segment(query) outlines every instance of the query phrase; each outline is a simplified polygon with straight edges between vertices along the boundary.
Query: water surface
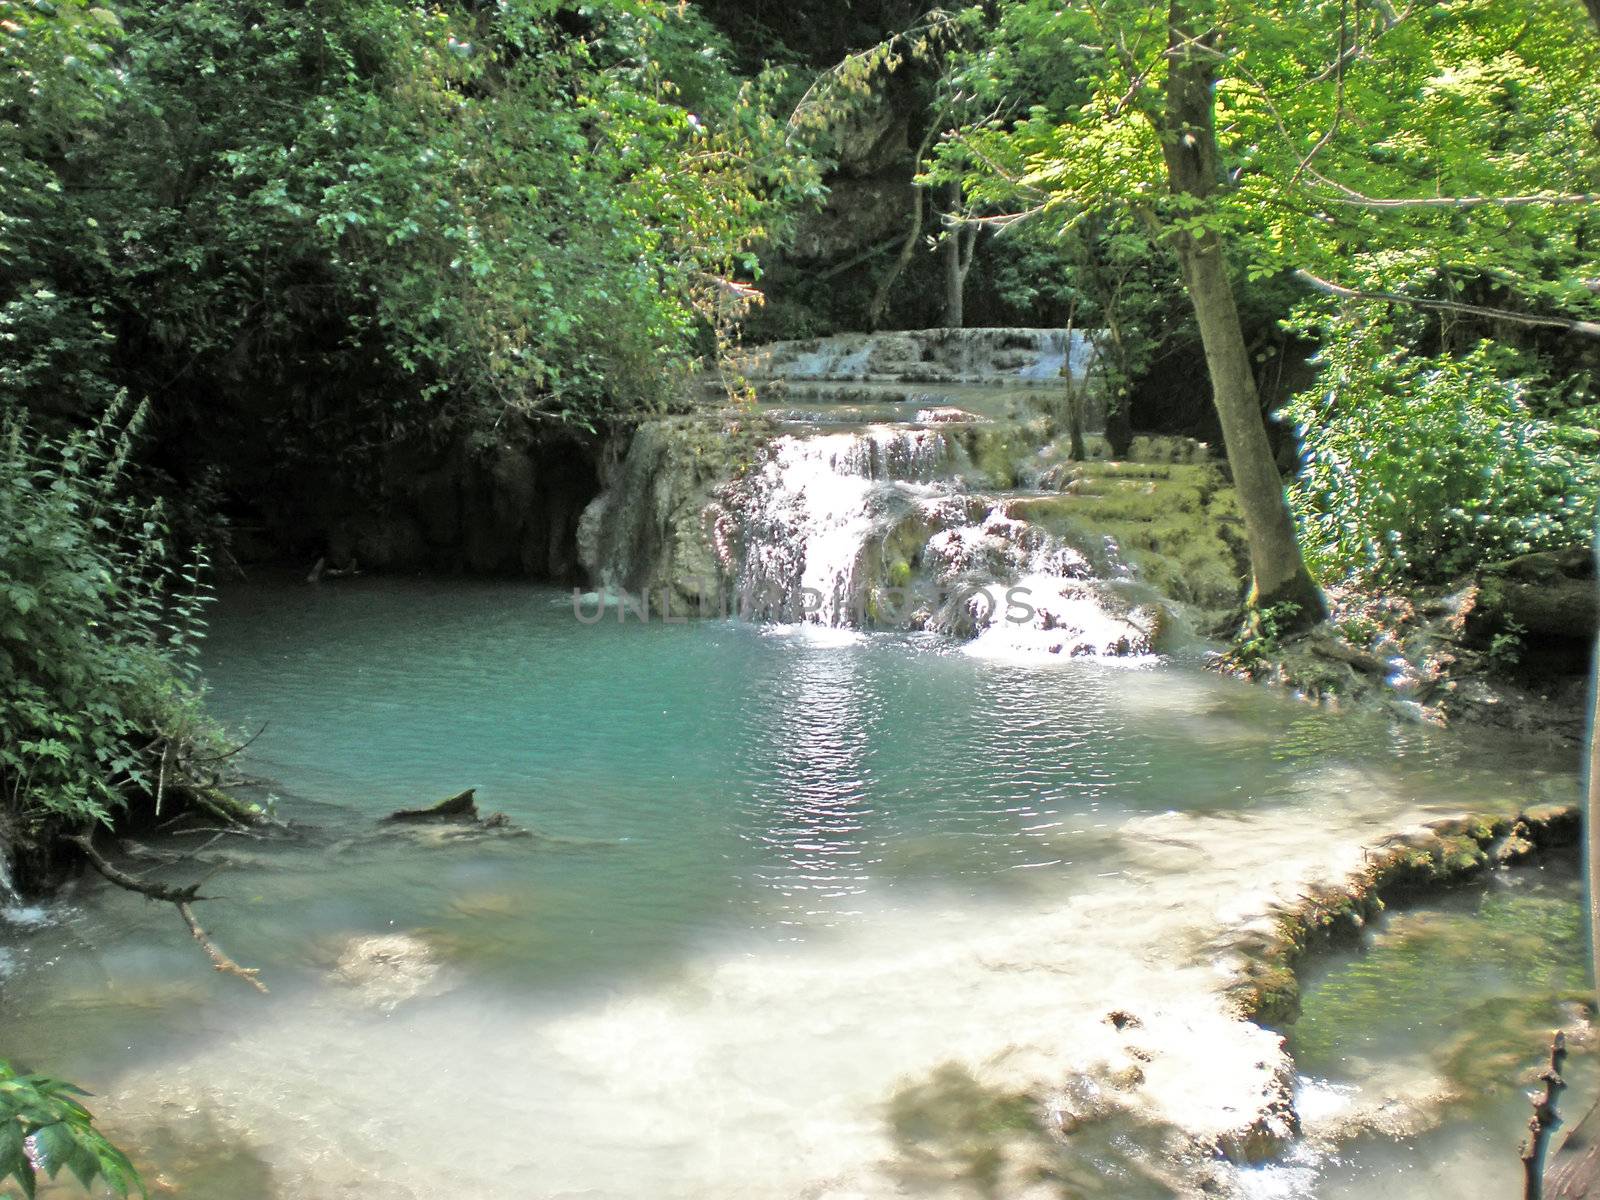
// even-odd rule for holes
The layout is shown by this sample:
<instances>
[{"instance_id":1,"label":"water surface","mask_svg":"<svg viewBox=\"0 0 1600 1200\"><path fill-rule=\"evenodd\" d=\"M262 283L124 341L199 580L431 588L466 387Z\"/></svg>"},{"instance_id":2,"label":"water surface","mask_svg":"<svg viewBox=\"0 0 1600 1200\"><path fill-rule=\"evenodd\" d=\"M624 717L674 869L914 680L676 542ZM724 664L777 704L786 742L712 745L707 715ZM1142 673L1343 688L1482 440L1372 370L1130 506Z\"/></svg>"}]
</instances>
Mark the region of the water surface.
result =
<instances>
[{"instance_id":1,"label":"water surface","mask_svg":"<svg viewBox=\"0 0 1600 1200\"><path fill-rule=\"evenodd\" d=\"M1251 1114L1281 1057L1277 1035L1231 1020L1210 946L1220 932L1316 877L1358 865L1361 846L1400 825L1470 805L1500 810L1574 794L1570 771L1507 746L1325 712L1179 664L978 658L938 639L704 623L577 622L569 593L521 585L350 580L324 585L260 583L225 594L206 653L214 710L258 738L242 758L302 834L292 842L225 842L206 851L229 856L202 916L231 955L264 971L270 998L208 972L169 910L83 883L42 927L9 930L3 1050L83 1082L178 1195L659 1197L1172 1194L1171 1140L1215 1137ZM385 831L378 818L467 788L533 836L440 844ZM353 943L401 934L439 966L419 995L401 1002L340 975ZM1319 1160L1294 1193L1357 1196ZM1124 1030L1105 1020L1113 1010L1139 1018Z\"/></svg>"}]
</instances>

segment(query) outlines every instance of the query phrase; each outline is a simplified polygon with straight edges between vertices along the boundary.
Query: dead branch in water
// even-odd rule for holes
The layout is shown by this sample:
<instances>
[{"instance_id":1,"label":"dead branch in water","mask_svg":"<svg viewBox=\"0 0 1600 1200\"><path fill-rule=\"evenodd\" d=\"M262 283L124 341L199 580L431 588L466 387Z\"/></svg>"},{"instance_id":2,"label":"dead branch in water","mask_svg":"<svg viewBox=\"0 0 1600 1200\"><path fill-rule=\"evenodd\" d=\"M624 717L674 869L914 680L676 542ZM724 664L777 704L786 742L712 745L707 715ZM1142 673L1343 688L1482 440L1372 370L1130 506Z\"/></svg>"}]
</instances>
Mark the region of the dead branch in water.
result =
<instances>
[{"instance_id":1,"label":"dead branch in water","mask_svg":"<svg viewBox=\"0 0 1600 1200\"><path fill-rule=\"evenodd\" d=\"M1537 1077L1544 1085L1544 1092L1530 1095L1533 1112L1529 1122L1529 1136L1522 1145L1521 1158L1525 1173L1524 1200L1542 1200L1544 1161L1551 1134L1561 1123L1556 1107L1557 1098L1567 1085L1560 1073L1567 1053L1563 1033L1557 1031L1552 1037L1549 1066Z\"/></svg>"},{"instance_id":2,"label":"dead branch in water","mask_svg":"<svg viewBox=\"0 0 1600 1200\"><path fill-rule=\"evenodd\" d=\"M259 969L243 967L228 956L212 941L193 913L191 903L207 898L198 894L203 882L180 888L141 880L121 870L104 857L93 844L92 831L69 839L82 850L86 858L99 874L116 886L152 899L173 904L195 940L210 959L217 971L243 979L264 995L269 990L259 978Z\"/></svg>"},{"instance_id":3,"label":"dead branch in water","mask_svg":"<svg viewBox=\"0 0 1600 1200\"><path fill-rule=\"evenodd\" d=\"M244 980L265 995L270 990L259 978L259 969L242 967L223 952L210 939L206 931L197 921L188 903L181 902L176 904L177 911L188 926L193 937L211 960L217 971L236 976Z\"/></svg>"}]
</instances>

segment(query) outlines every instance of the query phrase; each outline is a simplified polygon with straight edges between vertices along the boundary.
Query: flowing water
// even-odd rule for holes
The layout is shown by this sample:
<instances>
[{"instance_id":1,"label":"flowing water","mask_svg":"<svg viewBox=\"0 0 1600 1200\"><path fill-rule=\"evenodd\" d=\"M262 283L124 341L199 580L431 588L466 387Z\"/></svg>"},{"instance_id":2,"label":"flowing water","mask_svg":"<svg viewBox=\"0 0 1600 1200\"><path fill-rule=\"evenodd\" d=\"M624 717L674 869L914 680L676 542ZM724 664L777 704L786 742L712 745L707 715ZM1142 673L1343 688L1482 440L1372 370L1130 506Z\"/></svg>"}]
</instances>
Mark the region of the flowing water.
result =
<instances>
[{"instance_id":1,"label":"flowing water","mask_svg":"<svg viewBox=\"0 0 1600 1200\"><path fill-rule=\"evenodd\" d=\"M39 925L7 925L0 1051L80 1082L167 1194L198 1198L612 1197L1187 1196L1202 1177L1237 1195L1405 1197L1406 1162L1374 1136L1273 1144L1274 1163L1241 1171L1216 1160L1296 1073L1277 1036L1228 1014L1214 939L1309 881L1359 865L1362 844L1432 814L1573 798L1572 772L1507 746L1325 713L1170 660L987 655L935 635L792 625L575 620L570 594L533 586L356 580L321 586L260 582L225 594L205 653L216 711L259 736L244 757L302 833L292 841L221 841L201 854L225 862L201 915L226 950L270 981L270 997L209 971L170 910L82 880ZM1472 1167L1450 1184L1462 1200L1514 1194L1516 1158L1470 1152L1485 1139L1516 1140L1500 1113L1441 1103L1430 1152ZM466 788L533 836L450 839L397 833L378 818ZM1368 1017L1367 1007L1309 1006L1303 1105L1336 1088L1381 1088L1372 1068L1344 1063L1330 1033ZM1499 1018L1483 1005L1458 1016L1476 1027ZM1401 1028L1378 1059L1422 1036Z\"/></svg>"},{"instance_id":2,"label":"flowing water","mask_svg":"<svg viewBox=\"0 0 1600 1200\"><path fill-rule=\"evenodd\" d=\"M1028 403L996 389L940 409L874 378L1052 378L1089 348L1059 334L1004 330L781 348L765 364L772 377L870 380L865 390L809 396L826 414L796 413L739 479L688 503L689 526L716 512L716 547L695 555L771 622L639 620L635 606L533 586L404 581L260 582L226 594L205 649L213 710L256 738L240 759L296 833L286 840L192 839L193 861L143 865L176 881L216 868L203 918L230 955L263 971L270 997L210 972L170 911L83 880L47 910L0 909L0 1051L82 1082L163 1195L230 1200L342 1197L635 1200L1156 1197L1360 1198L1414 1195L1416 1156L1425 1155L1463 1200L1514 1194L1515 1082L1568 981L1550 965L1577 956L1572 892L1525 883L1483 947L1463 955L1482 914L1451 913L1453 937L1421 936L1409 915L1386 924L1366 957L1330 964L1291 1040L1234 1017L1222 995L1234 966L1216 947L1275 902L1360 865L1363 845L1430 816L1573 799L1574 772L1516 747L1322 712L1154 654L1181 625L1101 534L1022 518L1066 503L1036 456L979 465L982 431ZM664 429L595 511L596 574L620 587L654 542L682 547ZM381 820L469 787L511 826L470 836ZM1455 1032L1442 1041L1362 979L1405 978L1397 995L1426 994L1433 972L1460 1006L1425 1010Z\"/></svg>"}]
</instances>

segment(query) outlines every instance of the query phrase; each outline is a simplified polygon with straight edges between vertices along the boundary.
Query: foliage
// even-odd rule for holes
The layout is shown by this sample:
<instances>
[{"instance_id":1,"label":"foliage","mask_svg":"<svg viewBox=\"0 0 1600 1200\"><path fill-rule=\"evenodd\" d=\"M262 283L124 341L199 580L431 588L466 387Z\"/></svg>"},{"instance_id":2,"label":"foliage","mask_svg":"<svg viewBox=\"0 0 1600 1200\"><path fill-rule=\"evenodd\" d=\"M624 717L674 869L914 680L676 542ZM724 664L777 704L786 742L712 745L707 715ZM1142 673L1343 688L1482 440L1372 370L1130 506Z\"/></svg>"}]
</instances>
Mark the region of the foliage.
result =
<instances>
[{"instance_id":1,"label":"foliage","mask_svg":"<svg viewBox=\"0 0 1600 1200\"><path fill-rule=\"evenodd\" d=\"M1079 86L1017 113L1008 109L962 133L973 189L991 202L1078 220L1111 207L1133 212L1156 227L1222 233L1257 280L1301 267L1363 286L1461 288L1480 278L1512 302L1593 313L1598 302L1564 264L1593 260L1581 232L1593 221L1590 204L1552 202L1561 196L1587 192L1600 156L1590 125L1600 105L1600 41L1577 0L1526 0L1486 8L1460 0L1424 6L1351 6L1315 0L1183 4L1197 26L1215 28L1220 186L1211 203L1166 194L1162 121L1168 8L1120 0L1079 7L1026 0L1004 8L984 50L967 67L967 86L998 98L1017 93L1016 75L1045 45ZM1478 198L1469 204L1438 203L1439 198ZM1511 196L1545 202L1504 203Z\"/></svg>"},{"instance_id":2,"label":"foliage","mask_svg":"<svg viewBox=\"0 0 1600 1200\"><path fill-rule=\"evenodd\" d=\"M10 1064L0 1059L0 1183L12 1179L29 1200L35 1195L39 1170L53 1181L65 1167L88 1190L98 1181L118 1196L149 1195L131 1162L94 1127L92 1115L77 1098L88 1094L72 1085L43 1076L18 1074Z\"/></svg>"},{"instance_id":3,"label":"foliage","mask_svg":"<svg viewBox=\"0 0 1600 1200\"><path fill-rule=\"evenodd\" d=\"M1285 633L1295 631L1298 606L1288 601L1253 610L1245 624L1239 629L1226 654L1225 661L1230 669L1236 669L1247 673L1271 666L1282 645Z\"/></svg>"},{"instance_id":4,"label":"foliage","mask_svg":"<svg viewBox=\"0 0 1600 1200\"><path fill-rule=\"evenodd\" d=\"M173 554L161 506L132 500L123 493L129 456L142 413L118 407L91 429L59 441L38 436L14 413L0 423L0 672L9 682L0 695L0 805L25 829L50 821L73 827L108 821L129 788L155 793L175 745L214 742L217 734L201 714L193 682L196 638L204 626L203 555L185 569L169 565Z\"/></svg>"},{"instance_id":5,"label":"foliage","mask_svg":"<svg viewBox=\"0 0 1600 1200\"><path fill-rule=\"evenodd\" d=\"M757 246L782 238L790 211L818 191L813 163L777 111L778 73L742 79L729 68L724 40L690 7L659 0L622 0L601 6L546 0L428 6L342 0L312 6L140 0L111 13L79 4L5 3L0 52L30 67L0 85L0 388L36 413L92 414L119 387L151 400L151 430L184 466L216 460L240 473L295 468L372 492L384 450L398 444L495 437L509 417L583 428L676 404L684 371L753 297Z\"/></svg>"},{"instance_id":6,"label":"foliage","mask_svg":"<svg viewBox=\"0 0 1600 1200\"><path fill-rule=\"evenodd\" d=\"M1297 270L1357 289L1445 302L1445 309L1390 311L1318 301L1301 324L1327 339L1317 391L1294 410L1308 437L1309 476L1298 497L1313 553L1325 577L1349 570L1368 578L1449 573L1476 556L1500 557L1577 538L1593 512L1592 372L1597 355L1538 322L1600 315L1592 185L1600 164L1592 117L1600 108L1600 37L1577 0L1525 0L1487 7L1458 0L1411 6L1333 4L1330 0L1204 0L1168 7L1113 0L1082 6L1028 0L1001 8L982 51L969 57L965 86L995 102L990 114L955 137L973 197L1072 236L1113 219L1164 244L1186 235L1221 238L1244 281L1244 308L1267 296L1285 312L1282 288ZM1214 107L1220 161L1210 196L1174 194L1169 185L1168 22L1174 13L1205 34L1190 45L1215 75ZM1020 67L1047 53L1077 85L1029 95ZM1513 320L1479 314L1483 306L1513 310ZM1003 103L1007 95L1027 97L1026 108Z\"/></svg>"},{"instance_id":7,"label":"foliage","mask_svg":"<svg viewBox=\"0 0 1600 1200\"><path fill-rule=\"evenodd\" d=\"M1530 397L1548 389L1546 381L1518 374L1519 362L1487 341L1465 355L1419 355L1387 345L1393 330L1379 322L1346 320L1326 328L1319 387L1296 398L1287 411L1301 425L1306 468L1293 494L1313 565L1327 578L1349 575L1368 582L1445 578L1478 562L1503 560L1534 551L1584 543L1594 526L1600 483L1600 434L1595 431L1594 410L1574 410L1558 421L1536 415Z\"/></svg>"}]
</instances>

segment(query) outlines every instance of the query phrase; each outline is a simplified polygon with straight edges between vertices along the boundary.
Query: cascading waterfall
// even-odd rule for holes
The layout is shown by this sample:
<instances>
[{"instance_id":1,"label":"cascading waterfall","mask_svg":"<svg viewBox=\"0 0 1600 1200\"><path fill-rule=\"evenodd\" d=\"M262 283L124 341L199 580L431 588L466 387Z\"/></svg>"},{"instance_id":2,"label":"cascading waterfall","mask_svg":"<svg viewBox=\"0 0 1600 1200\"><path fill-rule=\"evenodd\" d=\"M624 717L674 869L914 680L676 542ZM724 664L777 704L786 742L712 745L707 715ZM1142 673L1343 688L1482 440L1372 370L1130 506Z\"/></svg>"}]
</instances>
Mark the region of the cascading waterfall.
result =
<instances>
[{"instance_id":1,"label":"cascading waterfall","mask_svg":"<svg viewBox=\"0 0 1600 1200\"><path fill-rule=\"evenodd\" d=\"M859 623L863 585L863 552L869 538L918 497L934 495L933 482L953 451L943 434L927 430L879 426L860 432L785 436L776 440L765 462L736 488L732 506L740 516L736 576L741 602L767 618L840 626Z\"/></svg>"},{"instance_id":2,"label":"cascading waterfall","mask_svg":"<svg viewBox=\"0 0 1600 1200\"><path fill-rule=\"evenodd\" d=\"M669 418L640 426L578 527L578 545L599 605L608 596L650 599L653 610L829 627L931 631L973 643L977 651L1117 656L1149 652L1162 612L1138 593L1111 540L1079 528L1041 412L1051 410L1064 370L1085 383L1093 339L1061 330L972 329L853 335L756 347L736 364L759 384L813 388L802 406L776 401L707 421ZM849 379L863 384L853 390L825 390Z\"/></svg>"},{"instance_id":3,"label":"cascading waterfall","mask_svg":"<svg viewBox=\"0 0 1600 1200\"><path fill-rule=\"evenodd\" d=\"M793 434L776 439L760 466L726 491L724 501L737 529L725 549L746 616L835 627L887 627L937 631L972 642L978 652L1121 656L1149 652L1155 615L1114 591L1128 575L1107 539L1086 538L1076 545L1013 514L1011 496L972 491L962 472L970 467L958 444L943 432L914 426L878 425L856 432Z\"/></svg>"}]
</instances>

